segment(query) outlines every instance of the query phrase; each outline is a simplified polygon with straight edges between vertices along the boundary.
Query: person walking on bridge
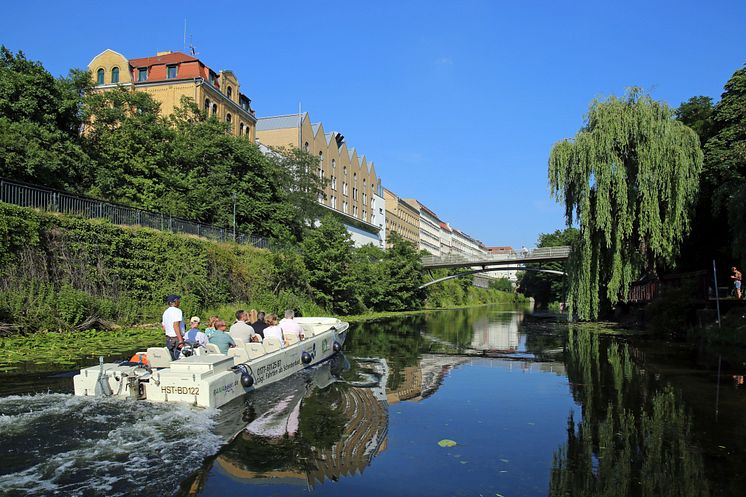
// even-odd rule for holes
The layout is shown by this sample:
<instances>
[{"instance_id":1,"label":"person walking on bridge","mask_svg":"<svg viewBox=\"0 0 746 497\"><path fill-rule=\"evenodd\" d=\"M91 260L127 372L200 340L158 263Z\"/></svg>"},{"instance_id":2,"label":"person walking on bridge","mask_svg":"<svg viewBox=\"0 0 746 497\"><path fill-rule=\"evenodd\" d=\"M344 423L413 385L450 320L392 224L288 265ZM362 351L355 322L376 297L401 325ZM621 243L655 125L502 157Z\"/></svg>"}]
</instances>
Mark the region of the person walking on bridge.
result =
<instances>
[{"instance_id":1,"label":"person walking on bridge","mask_svg":"<svg viewBox=\"0 0 746 497\"><path fill-rule=\"evenodd\" d=\"M742 280L742 273L733 265L732 270L731 280L733 278L736 295L736 297L740 300L742 296L741 290Z\"/></svg>"}]
</instances>

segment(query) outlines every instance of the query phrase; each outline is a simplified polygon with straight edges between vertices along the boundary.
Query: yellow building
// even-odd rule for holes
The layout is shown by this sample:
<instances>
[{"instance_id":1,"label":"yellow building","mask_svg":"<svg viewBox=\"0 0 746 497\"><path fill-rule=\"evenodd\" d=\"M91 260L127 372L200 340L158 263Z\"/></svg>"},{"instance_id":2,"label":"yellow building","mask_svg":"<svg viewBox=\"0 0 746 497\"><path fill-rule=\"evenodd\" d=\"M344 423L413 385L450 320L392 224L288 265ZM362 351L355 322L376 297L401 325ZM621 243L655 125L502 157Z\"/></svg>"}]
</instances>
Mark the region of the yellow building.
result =
<instances>
[{"instance_id":1,"label":"yellow building","mask_svg":"<svg viewBox=\"0 0 746 497\"><path fill-rule=\"evenodd\" d=\"M108 49L93 58L88 67L97 90L105 90L120 86L149 93L161 104L161 112L166 116L180 105L182 96L191 98L210 115L229 123L233 134L239 136L245 136L253 142L256 138L256 117L249 98L240 91L240 83L232 71L215 72L195 57L179 52L158 52L155 56L132 59L128 59L118 52Z\"/></svg>"},{"instance_id":2,"label":"yellow building","mask_svg":"<svg viewBox=\"0 0 746 497\"><path fill-rule=\"evenodd\" d=\"M386 213L386 232L387 248L391 246L390 239L390 233L395 232L405 239L419 247L420 235L420 210L384 187L384 193Z\"/></svg>"},{"instance_id":3,"label":"yellow building","mask_svg":"<svg viewBox=\"0 0 746 497\"><path fill-rule=\"evenodd\" d=\"M301 149L319 158L318 175L327 182L324 194L318 200L320 204L341 214L353 223L348 228L356 245L371 243L384 247L385 242L385 217L384 202L380 180L377 176L373 162L368 162L365 156L358 156L357 151L347 145L343 135L336 131L326 132L322 123L312 123L307 113L259 118L257 125L257 141L270 147L284 147Z\"/></svg>"}]
</instances>

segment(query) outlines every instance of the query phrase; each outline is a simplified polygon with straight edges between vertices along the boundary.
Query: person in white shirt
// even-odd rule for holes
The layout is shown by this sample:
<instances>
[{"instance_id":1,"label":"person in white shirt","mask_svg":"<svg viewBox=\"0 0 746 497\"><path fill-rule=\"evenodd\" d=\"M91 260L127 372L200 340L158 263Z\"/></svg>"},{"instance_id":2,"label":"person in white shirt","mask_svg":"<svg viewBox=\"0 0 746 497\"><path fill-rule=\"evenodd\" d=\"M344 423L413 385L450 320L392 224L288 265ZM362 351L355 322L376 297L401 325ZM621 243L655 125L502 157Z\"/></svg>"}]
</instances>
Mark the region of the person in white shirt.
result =
<instances>
[{"instance_id":1,"label":"person in white shirt","mask_svg":"<svg viewBox=\"0 0 746 497\"><path fill-rule=\"evenodd\" d=\"M230 336L235 339L237 338L241 340L245 343L248 343L252 341L259 341L259 336L254 331L252 327L246 323L249 317L248 313L242 309L235 312L236 320L230 328L229 333Z\"/></svg>"},{"instance_id":2,"label":"person in white shirt","mask_svg":"<svg viewBox=\"0 0 746 497\"><path fill-rule=\"evenodd\" d=\"M279 323L279 325L282 329L284 335L286 336L292 334L297 336L299 340L304 340L304 331L301 325L294 321L294 311L290 309L285 311L284 318Z\"/></svg>"},{"instance_id":3,"label":"person in white shirt","mask_svg":"<svg viewBox=\"0 0 746 497\"><path fill-rule=\"evenodd\" d=\"M166 297L166 302L169 306L164 312L162 318L162 328L166 337L166 346L171 356L172 360L176 360L179 356L179 350L184 341L183 336L184 327L183 314L180 308L180 296L172 294Z\"/></svg>"},{"instance_id":4,"label":"person in white shirt","mask_svg":"<svg viewBox=\"0 0 746 497\"><path fill-rule=\"evenodd\" d=\"M190 328L184 336L185 341L193 344L197 344L202 347L206 348L208 342L208 338L206 334L200 330L199 326L200 322L200 317L195 316L190 319Z\"/></svg>"},{"instance_id":5,"label":"person in white shirt","mask_svg":"<svg viewBox=\"0 0 746 497\"><path fill-rule=\"evenodd\" d=\"M278 324L278 316L275 314L270 314L264 318L268 326L264 330L264 337L265 341L269 338L277 338L280 342L282 349L286 346L285 342L282 328Z\"/></svg>"}]
</instances>

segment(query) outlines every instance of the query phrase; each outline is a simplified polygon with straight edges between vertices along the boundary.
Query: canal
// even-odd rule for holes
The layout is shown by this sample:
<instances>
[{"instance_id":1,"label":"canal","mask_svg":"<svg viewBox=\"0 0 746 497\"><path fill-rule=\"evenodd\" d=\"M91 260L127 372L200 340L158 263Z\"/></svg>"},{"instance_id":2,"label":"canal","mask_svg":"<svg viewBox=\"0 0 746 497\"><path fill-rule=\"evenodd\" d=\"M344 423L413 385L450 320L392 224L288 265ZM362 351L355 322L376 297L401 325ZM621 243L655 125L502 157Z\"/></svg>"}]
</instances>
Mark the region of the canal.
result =
<instances>
[{"instance_id":1,"label":"canal","mask_svg":"<svg viewBox=\"0 0 746 497\"><path fill-rule=\"evenodd\" d=\"M746 496L746 480L742 462L746 456L746 391L734 383L731 373L743 368L737 351L716 352L642 338L601 336L590 329L532 315L513 307L484 306L353 325L343 353L330 362L253 393L217 411L177 406L72 397L70 372L0 376L0 495L129 495L228 496L232 495L407 496ZM717 377L718 359L725 373Z\"/></svg>"}]
</instances>

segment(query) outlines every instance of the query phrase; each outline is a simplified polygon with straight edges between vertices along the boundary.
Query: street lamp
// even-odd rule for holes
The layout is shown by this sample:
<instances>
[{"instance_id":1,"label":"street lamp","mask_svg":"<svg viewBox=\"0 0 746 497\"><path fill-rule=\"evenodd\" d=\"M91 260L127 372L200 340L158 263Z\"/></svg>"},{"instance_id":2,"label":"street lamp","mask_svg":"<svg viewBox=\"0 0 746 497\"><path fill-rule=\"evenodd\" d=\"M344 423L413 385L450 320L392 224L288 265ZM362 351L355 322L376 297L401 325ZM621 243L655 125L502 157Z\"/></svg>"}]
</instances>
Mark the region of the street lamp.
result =
<instances>
[{"instance_id":1,"label":"street lamp","mask_svg":"<svg viewBox=\"0 0 746 497\"><path fill-rule=\"evenodd\" d=\"M235 243L236 239L236 199L237 197L236 192L232 192L233 208L233 240Z\"/></svg>"}]
</instances>

